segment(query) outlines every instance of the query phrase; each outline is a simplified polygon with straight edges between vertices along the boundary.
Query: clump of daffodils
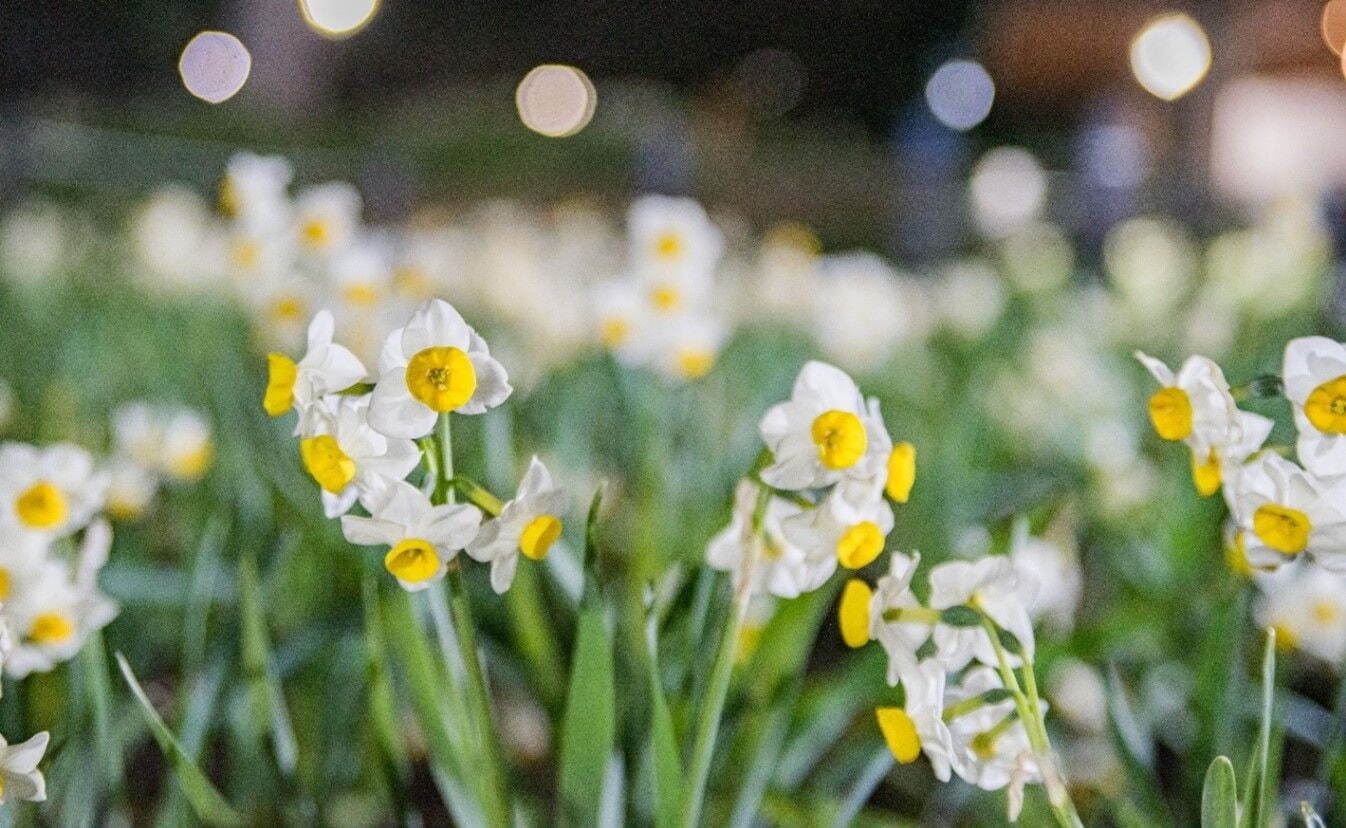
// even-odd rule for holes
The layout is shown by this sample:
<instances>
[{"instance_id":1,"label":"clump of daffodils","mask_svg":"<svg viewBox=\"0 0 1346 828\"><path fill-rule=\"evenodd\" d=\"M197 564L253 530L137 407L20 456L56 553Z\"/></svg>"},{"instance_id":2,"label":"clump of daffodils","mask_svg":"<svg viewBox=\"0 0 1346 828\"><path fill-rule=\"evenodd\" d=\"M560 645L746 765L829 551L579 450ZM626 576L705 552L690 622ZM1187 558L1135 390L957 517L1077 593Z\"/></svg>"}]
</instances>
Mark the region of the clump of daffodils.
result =
<instances>
[{"instance_id":1,"label":"clump of daffodils","mask_svg":"<svg viewBox=\"0 0 1346 828\"><path fill-rule=\"evenodd\" d=\"M372 372L350 349L334 341L335 322L329 311L318 312L308 327L308 351L297 360L280 353L270 353L268 382L262 407L274 417L295 410L299 459L313 480L326 517L340 518L344 535L353 544L384 548L384 567L408 591L422 591L444 578L461 552L491 565L490 583L503 594L512 582L519 554L540 562L561 534L566 501L543 464L534 457L514 498L503 503L477 484L453 474L450 440L450 415L481 415L505 402L513 391L506 372L484 340L448 302L431 298L388 335ZM459 490L470 502L455 502Z\"/></svg>"},{"instance_id":2,"label":"clump of daffodils","mask_svg":"<svg viewBox=\"0 0 1346 828\"><path fill-rule=\"evenodd\" d=\"M903 687L904 704L876 708L876 723L893 755L904 764L925 754L942 782L956 775L987 790L1010 788L1010 816L1017 819L1026 783L1046 783L1052 807L1067 825L1074 813L1048 742L1033 671L1034 642L1031 609L1044 616L1057 608L1035 601L1039 587L1060 588L1063 575L1040 585L1031 573L1042 566L1040 544L1024 537L1015 541L1013 555L943 563L929 572L929 600L920 601L911 587L920 556L892 552L887 573L874 584L853 576L843 588L839 611L841 638L853 649L877 640L889 658L888 683ZM890 502L906 503L915 480L915 451L909 443L894 444L885 428L876 399L865 399L851 378L835 366L811 361L799 372L790 399L768 410L759 427L766 448L756 470L737 486L730 524L712 539L706 553L710 565L732 573L742 620L752 600L765 593L787 599L822 586L838 569L863 570L881 555L895 520Z\"/></svg>"}]
</instances>

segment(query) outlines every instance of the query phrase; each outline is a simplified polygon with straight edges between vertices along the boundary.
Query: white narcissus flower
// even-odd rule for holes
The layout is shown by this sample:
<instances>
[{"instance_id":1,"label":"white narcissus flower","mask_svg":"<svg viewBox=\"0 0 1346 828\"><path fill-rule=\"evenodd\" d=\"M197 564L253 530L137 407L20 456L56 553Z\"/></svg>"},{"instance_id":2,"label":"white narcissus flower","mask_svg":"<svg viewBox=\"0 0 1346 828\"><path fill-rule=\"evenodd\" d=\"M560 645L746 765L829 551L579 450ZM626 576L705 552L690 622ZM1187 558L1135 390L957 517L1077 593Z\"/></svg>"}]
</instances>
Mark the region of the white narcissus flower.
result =
<instances>
[{"instance_id":1,"label":"white narcissus flower","mask_svg":"<svg viewBox=\"0 0 1346 828\"><path fill-rule=\"evenodd\" d=\"M677 381L690 381L699 379L708 373L714 366L728 334L725 323L711 313L701 311L659 317L650 321L650 333L653 347L652 362L654 367L667 378Z\"/></svg>"},{"instance_id":2,"label":"white narcissus flower","mask_svg":"<svg viewBox=\"0 0 1346 828\"><path fill-rule=\"evenodd\" d=\"M783 521L803 511L801 506L783 498L768 495L763 515L761 537L755 537L753 520L762 490L754 481L744 479L736 487L730 523L709 541L706 554L709 566L732 573L735 590L748 588L755 594L765 591L782 598L791 598L820 587L835 570L836 558L832 553L811 555L789 541L782 528Z\"/></svg>"},{"instance_id":3,"label":"white narcissus flower","mask_svg":"<svg viewBox=\"0 0 1346 828\"><path fill-rule=\"evenodd\" d=\"M314 404L301 426L299 447L302 463L320 487L325 516L335 518L346 513L358 498L371 512L374 499L384 489L384 479L403 480L421 460L421 452L412 440L387 437L368 425L366 417L370 402L369 395L359 397L329 396Z\"/></svg>"},{"instance_id":4,"label":"white narcissus flower","mask_svg":"<svg viewBox=\"0 0 1346 828\"><path fill-rule=\"evenodd\" d=\"M904 620L900 617L886 618L888 613L918 615L928 613L920 604L909 586L920 560L919 555L908 556L895 552L891 557L889 573L880 578L872 591L862 579L853 578L844 586L838 610L839 623L844 642L851 647L859 647L872 640L879 641L889 659L887 682L895 686L905 668L914 668L917 662L916 653L930 636L932 625L925 621Z\"/></svg>"},{"instance_id":5,"label":"white narcissus flower","mask_svg":"<svg viewBox=\"0 0 1346 828\"><path fill-rule=\"evenodd\" d=\"M362 203L358 191L350 184L343 182L332 182L307 188L297 195L294 206L294 231L297 244L302 251L323 256L342 250L353 238L359 226Z\"/></svg>"},{"instance_id":6,"label":"white narcissus flower","mask_svg":"<svg viewBox=\"0 0 1346 828\"><path fill-rule=\"evenodd\" d=\"M998 626L1014 635L1030 657L1035 649L1031 622L1019 593L1018 579L1010 559L1004 556L988 556L974 561L949 561L933 567L929 576L931 588L929 605L938 611L957 606L974 605L986 613ZM941 623L935 627L933 635L937 650L937 657L950 671L960 669L974 658L987 666L999 664L996 653L984 628L980 626L957 626ZM1019 656L1007 651L1007 659L1011 665L1018 666Z\"/></svg>"},{"instance_id":7,"label":"white narcissus flower","mask_svg":"<svg viewBox=\"0 0 1346 828\"><path fill-rule=\"evenodd\" d=\"M1218 365L1205 357L1190 356L1176 375L1162 362L1138 350L1134 355L1163 387L1149 397L1147 405L1151 421L1158 435L1165 440L1182 441L1191 449L1194 481L1202 495L1212 494L1220 484L1221 468L1230 446L1244 446L1244 418L1238 410L1222 371Z\"/></svg>"},{"instance_id":8,"label":"white narcissus flower","mask_svg":"<svg viewBox=\"0 0 1346 828\"><path fill-rule=\"evenodd\" d=\"M222 212L240 225L258 230L271 229L288 218L289 206L286 191L293 175L289 162L281 156L261 156L241 151L230 158L219 191L219 202Z\"/></svg>"},{"instance_id":9,"label":"white narcissus flower","mask_svg":"<svg viewBox=\"0 0 1346 828\"><path fill-rule=\"evenodd\" d=\"M118 613L117 604L98 591L97 576L106 562L112 539L111 529L104 520L93 522L86 530L73 566L55 557L48 557L35 565L14 573L13 598L2 606L5 620L16 640L5 665L6 674L20 679L34 672L45 672L78 653L88 635L109 623Z\"/></svg>"},{"instance_id":10,"label":"white narcissus flower","mask_svg":"<svg viewBox=\"0 0 1346 828\"><path fill-rule=\"evenodd\" d=\"M928 319L923 293L908 278L901 275L879 256L869 252L859 251L821 257L817 264L818 274L814 283L819 300L813 303L812 331L826 355L853 370L874 370L886 362L900 342L918 334L927 327Z\"/></svg>"},{"instance_id":11,"label":"white narcissus flower","mask_svg":"<svg viewBox=\"0 0 1346 828\"><path fill-rule=\"evenodd\" d=\"M760 473L763 481L777 488L795 490L823 487L846 480L869 481L882 471L889 457L891 442L881 421L873 416L852 379L837 367L811 360L802 369L795 382L790 400L775 406L766 412L759 426L764 443L773 454L773 463Z\"/></svg>"},{"instance_id":12,"label":"white narcissus flower","mask_svg":"<svg viewBox=\"0 0 1346 828\"><path fill-rule=\"evenodd\" d=\"M1334 667L1338 667L1346 656L1346 577L1308 562L1285 566L1275 574L1257 576L1257 582L1263 593L1257 602L1256 616L1259 626L1276 628L1277 644L1302 650Z\"/></svg>"},{"instance_id":13,"label":"white narcissus flower","mask_svg":"<svg viewBox=\"0 0 1346 828\"><path fill-rule=\"evenodd\" d=\"M115 520L132 521L141 517L148 508L158 489L159 477L136 460L123 456L116 456L104 466L109 479L105 505L108 515Z\"/></svg>"},{"instance_id":14,"label":"white narcissus flower","mask_svg":"<svg viewBox=\"0 0 1346 828\"><path fill-rule=\"evenodd\" d=\"M998 790L1014 781L1018 784L1040 781L1041 777L1024 724L1017 717L1014 700L1007 698L1001 701L983 704L970 711L952 717L948 724L955 748L954 770L966 781L985 790ZM944 708L949 709L960 703L1004 688L997 671L983 664L968 669L958 685L948 687Z\"/></svg>"},{"instance_id":15,"label":"white narcissus flower","mask_svg":"<svg viewBox=\"0 0 1346 828\"><path fill-rule=\"evenodd\" d=\"M46 789L44 776L37 766L46 751L50 735L44 730L22 743L11 745L0 735L0 804L15 800L41 802L46 800Z\"/></svg>"},{"instance_id":16,"label":"white narcissus flower","mask_svg":"<svg viewBox=\"0 0 1346 828\"><path fill-rule=\"evenodd\" d=\"M955 746L949 727L944 720L944 704L946 675L944 669L932 659L918 665L913 662L902 670L901 680L906 695L903 707L876 707L877 721L889 750L898 761L905 764L913 762L923 751L931 763L933 771L940 781L949 781L952 770L958 770Z\"/></svg>"},{"instance_id":17,"label":"white narcissus flower","mask_svg":"<svg viewBox=\"0 0 1346 828\"><path fill-rule=\"evenodd\" d=\"M279 416L297 406L302 414L323 396L341 391L365 379L368 373L360 360L348 349L333 342L334 321L330 312L324 310L315 315L308 328L308 346L306 354L298 363L283 354L274 353L268 354L269 374L263 405L270 416Z\"/></svg>"},{"instance_id":18,"label":"white narcissus flower","mask_svg":"<svg viewBox=\"0 0 1346 828\"><path fill-rule=\"evenodd\" d=\"M596 339L624 364L638 364L646 360L652 351L649 334L650 324L648 309L644 306L638 285L630 279L615 279L595 285L590 297Z\"/></svg>"},{"instance_id":19,"label":"white narcissus flower","mask_svg":"<svg viewBox=\"0 0 1346 828\"><path fill-rule=\"evenodd\" d=\"M1346 476L1346 346L1321 335L1291 340L1284 349L1283 376L1285 393L1292 403L1295 422L1298 430L1297 451L1299 459L1310 472L1321 477Z\"/></svg>"},{"instance_id":20,"label":"white narcissus flower","mask_svg":"<svg viewBox=\"0 0 1346 828\"><path fill-rule=\"evenodd\" d=\"M7 522L25 531L56 537L78 530L103 506L108 484L107 475L97 470L89 453L80 447L69 444L59 444L40 448L20 443L0 444L0 522Z\"/></svg>"},{"instance_id":21,"label":"white narcissus flower","mask_svg":"<svg viewBox=\"0 0 1346 828\"><path fill-rule=\"evenodd\" d=\"M393 331L386 340L380 358L378 379L369 409L369 422L376 430L393 437L416 439L431 432L439 415L450 411L462 414L480 414L503 403L513 391L503 366L492 357L486 343L448 302L436 299L421 306L404 327Z\"/></svg>"},{"instance_id":22,"label":"white narcissus flower","mask_svg":"<svg viewBox=\"0 0 1346 828\"><path fill-rule=\"evenodd\" d=\"M485 523L465 551L474 559L491 565L491 585L497 593L504 594L512 582L520 552L535 562L544 559L552 545L560 536L563 528L561 516L566 508L566 497L553 483L550 473L537 457L533 457L514 498L504 504L498 517Z\"/></svg>"},{"instance_id":23,"label":"white narcissus flower","mask_svg":"<svg viewBox=\"0 0 1346 828\"><path fill-rule=\"evenodd\" d=\"M883 550L887 534L893 529L894 521L892 509L882 498L881 493L856 506L848 502L841 487L833 489L818 507L784 520L782 526L787 538L812 558L820 558L831 555L845 568L860 569L874 561Z\"/></svg>"},{"instance_id":24,"label":"white narcissus flower","mask_svg":"<svg viewBox=\"0 0 1346 828\"><path fill-rule=\"evenodd\" d=\"M384 558L385 566L409 592L422 590L443 578L449 561L476 536L481 520L481 513L476 507L462 504L432 505L426 494L403 480L384 479L382 490L371 498L371 517L342 516L342 528L347 541L357 545L390 547Z\"/></svg>"},{"instance_id":25,"label":"white narcissus flower","mask_svg":"<svg viewBox=\"0 0 1346 828\"><path fill-rule=\"evenodd\" d=\"M199 412L184 406L134 402L121 407L113 415L114 440L119 451L146 468L180 481L190 482L200 478L209 467L215 455L210 425Z\"/></svg>"},{"instance_id":26,"label":"white narcissus flower","mask_svg":"<svg viewBox=\"0 0 1346 828\"><path fill-rule=\"evenodd\" d=\"M1081 595L1082 577L1076 550L1044 537L1033 537L1022 531L1016 533L1009 554L1019 585L1021 600L1031 620L1047 620L1058 630L1070 630Z\"/></svg>"},{"instance_id":27,"label":"white narcissus flower","mask_svg":"<svg viewBox=\"0 0 1346 828\"><path fill-rule=\"evenodd\" d=\"M1264 452L1243 466L1237 480L1237 489L1233 496L1234 515L1242 531L1246 561L1254 568L1274 568L1305 553L1327 568L1339 571L1346 570L1346 516L1342 510L1344 492L1339 485L1335 487L1306 472L1294 463L1271 452Z\"/></svg>"},{"instance_id":28,"label":"white narcissus flower","mask_svg":"<svg viewBox=\"0 0 1346 828\"><path fill-rule=\"evenodd\" d=\"M691 199L652 195L633 201L628 214L628 229L631 247L631 262L644 289L648 306L654 313L675 313L700 300L709 286L723 249L722 234L698 203Z\"/></svg>"}]
</instances>

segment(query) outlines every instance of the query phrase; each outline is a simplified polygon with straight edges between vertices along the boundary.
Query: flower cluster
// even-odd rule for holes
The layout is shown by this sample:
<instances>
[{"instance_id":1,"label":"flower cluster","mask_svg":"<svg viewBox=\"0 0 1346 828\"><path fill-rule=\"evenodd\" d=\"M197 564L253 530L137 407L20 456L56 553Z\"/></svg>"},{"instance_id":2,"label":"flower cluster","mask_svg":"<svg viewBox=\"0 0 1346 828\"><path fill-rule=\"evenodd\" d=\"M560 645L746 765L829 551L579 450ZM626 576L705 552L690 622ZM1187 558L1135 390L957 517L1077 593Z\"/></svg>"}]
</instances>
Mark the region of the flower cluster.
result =
<instances>
[{"instance_id":1,"label":"flower cluster","mask_svg":"<svg viewBox=\"0 0 1346 828\"><path fill-rule=\"evenodd\" d=\"M44 776L37 766L45 752L49 741L49 734L43 730L23 743L12 745L0 734L0 806L8 800L33 801L39 802L46 800L46 788ZM13 641L6 619L0 614L0 670L4 669L13 648Z\"/></svg>"},{"instance_id":2,"label":"flower cluster","mask_svg":"<svg viewBox=\"0 0 1346 828\"><path fill-rule=\"evenodd\" d=\"M303 466L318 485L325 516L340 519L346 539L358 545L387 547L384 565L406 590L419 591L442 579L459 551L491 565L491 584L502 594L512 582L519 554L541 561L561 533L564 499L541 462L534 458L514 499L502 504L474 484L463 485L475 504L452 502L452 487L463 482L453 478L448 415L479 415L502 404L513 392L504 368L492 355L486 342L449 303L434 298L420 306L403 326L390 332L372 374L349 348L334 342L334 319L328 311L319 312L309 324L307 352L297 361L281 353L271 353L263 408L274 417L297 411L296 434ZM357 503L368 515L349 514ZM495 518L482 524L484 509ZM422 471L415 485L407 479Z\"/></svg>"},{"instance_id":3,"label":"flower cluster","mask_svg":"<svg viewBox=\"0 0 1346 828\"><path fill-rule=\"evenodd\" d=\"M113 413L114 455L108 462L107 512L116 520L134 520L145 512L162 482L188 484L200 479L214 460L214 446L210 425L198 411L182 405L136 401L123 406Z\"/></svg>"}]
</instances>

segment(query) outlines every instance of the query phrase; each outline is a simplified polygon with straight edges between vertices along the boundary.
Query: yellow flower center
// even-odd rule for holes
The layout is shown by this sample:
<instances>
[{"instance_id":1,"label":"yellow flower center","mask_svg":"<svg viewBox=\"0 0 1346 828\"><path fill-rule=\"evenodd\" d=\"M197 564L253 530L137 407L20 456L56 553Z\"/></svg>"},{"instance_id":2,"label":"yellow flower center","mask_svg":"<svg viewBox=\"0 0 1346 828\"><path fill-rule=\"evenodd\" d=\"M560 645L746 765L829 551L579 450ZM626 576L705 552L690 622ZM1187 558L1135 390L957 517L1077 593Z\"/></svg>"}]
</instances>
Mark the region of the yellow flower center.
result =
<instances>
[{"instance_id":1,"label":"yellow flower center","mask_svg":"<svg viewBox=\"0 0 1346 828\"><path fill-rule=\"evenodd\" d=\"M10 572L6 569L0 568L0 601L8 599L12 589Z\"/></svg>"},{"instance_id":2,"label":"yellow flower center","mask_svg":"<svg viewBox=\"0 0 1346 828\"><path fill-rule=\"evenodd\" d=\"M213 460L214 454L213 444L208 440L202 442L199 446L189 451L178 453L170 458L169 469L174 477L184 480L193 480L199 478L207 469Z\"/></svg>"},{"instance_id":3,"label":"yellow flower center","mask_svg":"<svg viewBox=\"0 0 1346 828\"><path fill-rule=\"evenodd\" d=\"M1193 419L1191 402L1186 392L1176 387L1165 387L1155 392L1148 400L1148 410L1151 421L1158 435L1165 440L1182 440L1191 434Z\"/></svg>"},{"instance_id":4,"label":"yellow flower center","mask_svg":"<svg viewBox=\"0 0 1346 828\"><path fill-rule=\"evenodd\" d=\"M413 397L435 411L441 413L453 410L468 402L477 386L475 369L466 353L455 347L433 346L422 350L412 357L406 368L406 382Z\"/></svg>"},{"instance_id":5,"label":"yellow flower center","mask_svg":"<svg viewBox=\"0 0 1346 828\"><path fill-rule=\"evenodd\" d=\"M409 538L401 541L390 549L385 558L385 566L390 573L401 580L410 583L418 583L432 578L439 571L440 559L432 544L423 539Z\"/></svg>"},{"instance_id":6,"label":"yellow flower center","mask_svg":"<svg viewBox=\"0 0 1346 828\"><path fill-rule=\"evenodd\" d=\"M916 460L914 446L907 441L894 445L887 463L887 478L885 489L889 497L897 503L907 503L916 475Z\"/></svg>"},{"instance_id":7,"label":"yellow flower center","mask_svg":"<svg viewBox=\"0 0 1346 828\"><path fill-rule=\"evenodd\" d=\"M34 643L41 645L50 645L59 644L70 639L75 634L75 626L72 620L63 613L53 611L39 614L33 621L28 636Z\"/></svg>"},{"instance_id":8,"label":"yellow flower center","mask_svg":"<svg viewBox=\"0 0 1346 828\"><path fill-rule=\"evenodd\" d=\"M305 305L299 298L292 296L280 296L272 303L271 310L272 316L279 321L293 321L299 319L304 315Z\"/></svg>"},{"instance_id":9,"label":"yellow flower center","mask_svg":"<svg viewBox=\"0 0 1346 828\"><path fill-rule=\"evenodd\" d=\"M232 247L230 257L234 266L240 270L249 271L256 269L261 260L261 248L256 242L248 241L238 241Z\"/></svg>"},{"instance_id":10,"label":"yellow flower center","mask_svg":"<svg viewBox=\"0 0 1346 828\"><path fill-rule=\"evenodd\" d=\"M681 306L683 297L681 291L674 286L665 285L654 288L651 292L651 301L657 310L664 312L672 312Z\"/></svg>"},{"instance_id":11,"label":"yellow flower center","mask_svg":"<svg viewBox=\"0 0 1346 828\"><path fill-rule=\"evenodd\" d=\"M1199 461L1198 455L1194 452L1191 459L1192 476L1197 492L1204 497L1212 495L1220 488L1222 479L1220 460L1216 450L1211 447L1204 461Z\"/></svg>"},{"instance_id":12,"label":"yellow flower center","mask_svg":"<svg viewBox=\"0 0 1346 828\"><path fill-rule=\"evenodd\" d=\"M294 388L297 377L297 363L283 354L273 352L268 354L268 384L264 395L263 408L271 416L279 416L290 410L294 403Z\"/></svg>"},{"instance_id":13,"label":"yellow flower center","mask_svg":"<svg viewBox=\"0 0 1346 828\"><path fill-rule=\"evenodd\" d=\"M1224 551L1227 564L1234 573L1243 577L1252 577L1253 570L1246 557L1246 540L1243 530L1237 530L1229 543L1225 545Z\"/></svg>"},{"instance_id":14,"label":"yellow flower center","mask_svg":"<svg viewBox=\"0 0 1346 828\"><path fill-rule=\"evenodd\" d=\"M1320 599L1312 604L1311 609L1311 613L1314 619L1319 625L1327 626L1335 624L1339 620L1341 613L1340 606L1335 602L1325 599Z\"/></svg>"},{"instance_id":15,"label":"yellow flower center","mask_svg":"<svg viewBox=\"0 0 1346 828\"><path fill-rule=\"evenodd\" d=\"M68 508L65 496L56 486L46 481L39 481L19 495L15 503L16 511L21 522L30 528L39 529L49 529L62 523L67 516Z\"/></svg>"},{"instance_id":16,"label":"yellow flower center","mask_svg":"<svg viewBox=\"0 0 1346 828\"><path fill-rule=\"evenodd\" d=\"M413 266L401 266L394 271L393 283L394 289L405 295L420 299L428 298L434 293L430 277L421 268Z\"/></svg>"},{"instance_id":17,"label":"yellow flower center","mask_svg":"<svg viewBox=\"0 0 1346 828\"><path fill-rule=\"evenodd\" d=\"M1311 529L1311 522L1305 513L1299 510L1275 504L1268 503L1259 507L1253 515L1253 529L1262 542L1273 549L1284 554L1296 554L1306 549Z\"/></svg>"},{"instance_id":18,"label":"yellow flower center","mask_svg":"<svg viewBox=\"0 0 1346 828\"><path fill-rule=\"evenodd\" d=\"M847 568L856 569L866 566L876 558L882 551L884 543L884 536L878 525L871 521L864 521L851 526L836 543L836 554L839 562Z\"/></svg>"},{"instance_id":19,"label":"yellow flower center","mask_svg":"<svg viewBox=\"0 0 1346 828\"><path fill-rule=\"evenodd\" d=\"M862 458L867 447L867 437L865 429L858 416L851 412L833 409L823 413L814 420L811 427L811 438L818 448L820 462L829 469L837 470L851 467Z\"/></svg>"},{"instance_id":20,"label":"yellow flower center","mask_svg":"<svg viewBox=\"0 0 1346 828\"><path fill-rule=\"evenodd\" d=\"M879 728L890 751L899 763L906 764L916 761L920 753L921 743L913 720L905 710L899 707L878 707L875 711Z\"/></svg>"},{"instance_id":21,"label":"yellow flower center","mask_svg":"<svg viewBox=\"0 0 1346 828\"><path fill-rule=\"evenodd\" d=\"M681 257L685 248L684 242L681 236L674 232L665 232L656 237L653 244L654 257L664 261L671 261Z\"/></svg>"},{"instance_id":22,"label":"yellow flower center","mask_svg":"<svg viewBox=\"0 0 1346 828\"><path fill-rule=\"evenodd\" d=\"M378 300L378 291L373 285L366 283L353 283L344 287L342 293L345 300L348 304L361 307L369 307L375 305Z\"/></svg>"},{"instance_id":23,"label":"yellow flower center","mask_svg":"<svg viewBox=\"0 0 1346 828\"><path fill-rule=\"evenodd\" d=\"M866 582L857 578L852 578L845 584L838 609L838 621L843 641L851 648L861 647L869 641L870 617L870 608L873 592Z\"/></svg>"},{"instance_id":24,"label":"yellow flower center","mask_svg":"<svg viewBox=\"0 0 1346 828\"><path fill-rule=\"evenodd\" d=\"M629 340L631 332L631 325L625 318L613 317L602 321L600 325L599 337L604 346L611 348L617 347Z\"/></svg>"},{"instance_id":25,"label":"yellow flower center","mask_svg":"<svg viewBox=\"0 0 1346 828\"><path fill-rule=\"evenodd\" d=\"M525 527L520 536L519 546L524 555L533 560L542 560L548 553L551 546L559 537L562 531L563 525L560 519L554 516L545 514L534 518Z\"/></svg>"},{"instance_id":26,"label":"yellow flower center","mask_svg":"<svg viewBox=\"0 0 1346 828\"><path fill-rule=\"evenodd\" d=\"M328 223L322 219L317 218L307 221L302 225L300 235L304 244L315 249L325 246L330 241L331 229Z\"/></svg>"},{"instance_id":27,"label":"yellow flower center","mask_svg":"<svg viewBox=\"0 0 1346 828\"><path fill-rule=\"evenodd\" d=\"M685 379L691 380L700 378L707 374L715 364L716 355L709 350L698 348L683 348L676 354L676 365L678 373Z\"/></svg>"},{"instance_id":28,"label":"yellow flower center","mask_svg":"<svg viewBox=\"0 0 1346 828\"><path fill-rule=\"evenodd\" d=\"M1321 432L1346 435L1346 374L1320 385L1311 392L1304 404L1305 415L1311 424Z\"/></svg>"},{"instance_id":29,"label":"yellow flower center","mask_svg":"<svg viewBox=\"0 0 1346 828\"><path fill-rule=\"evenodd\" d=\"M322 435L300 440L301 459L306 469L317 483L326 491L333 494L339 494L349 485L356 475L356 464L340 447L335 437L331 435Z\"/></svg>"}]
</instances>

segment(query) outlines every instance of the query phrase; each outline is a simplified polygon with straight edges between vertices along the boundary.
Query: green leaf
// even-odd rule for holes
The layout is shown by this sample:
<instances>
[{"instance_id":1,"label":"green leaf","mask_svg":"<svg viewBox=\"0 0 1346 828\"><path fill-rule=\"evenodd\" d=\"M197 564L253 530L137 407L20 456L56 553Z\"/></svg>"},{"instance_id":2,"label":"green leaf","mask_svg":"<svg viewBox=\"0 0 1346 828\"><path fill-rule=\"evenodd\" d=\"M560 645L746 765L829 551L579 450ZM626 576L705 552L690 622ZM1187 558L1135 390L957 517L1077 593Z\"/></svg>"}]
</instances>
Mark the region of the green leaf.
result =
<instances>
[{"instance_id":1,"label":"green leaf","mask_svg":"<svg viewBox=\"0 0 1346 828\"><path fill-rule=\"evenodd\" d=\"M187 800L198 819L207 824L221 826L241 826L247 824L242 815L234 810L205 775L183 750L179 743L152 705L124 656L118 651L116 658L121 672L144 714L156 741L174 769L176 779Z\"/></svg>"},{"instance_id":2,"label":"green leaf","mask_svg":"<svg viewBox=\"0 0 1346 828\"><path fill-rule=\"evenodd\" d=\"M1201 811L1201 828L1235 828L1237 824L1237 786L1234 768L1228 757L1219 756L1210 765L1206 773L1202 794Z\"/></svg>"},{"instance_id":3,"label":"green leaf","mask_svg":"<svg viewBox=\"0 0 1346 828\"><path fill-rule=\"evenodd\" d=\"M559 782L562 821L572 824L591 824L599 808L605 770L614 745L615 731L615 697L612 643L605 625L602 606L594 605L582 611L579 620L567 703L561 727Z\"/></svg>"},{"instance_id":4,"label":"green leaf","mask_svg":"<svg viewBox=\"0 0 1346 828\"><path fill-rule=\"evenodd\" d=\"M982 616L970 606L960 605L944 609L940 614L940 621L951 626L960 627L976 627L982 624Z\"/></svg>"},{"instance_id":5,"label":"green leaf","mask_svg":"<svg viewBox=\"0 0 1346 828\"><path fill-rule=\"evenodd\" d=\"M297 766L297 743L286 704L272 660L255 565L250 555L244 555L239 564L239 582L243 629L242 641L244 670L247 677L252 710L267 721L257 723L259 733L269 729L277 765L286 776L293 776Z\"/></svg>"},{"instance_id":6,"label":"green leaf","mask_svg":"<svg viewBox=\"0 0 1346 828\"><path fill-rule=\"evenodd\" d=\"M653 758L655 813L655 824L660 828L677 824L683 793L682 779L683 775L676 733L660 677L657 650L658 617L652 614L647 620L646 628L648 656L646 660L652 705L651 718L651 734Z\"/></svg>"}]
</instances>

